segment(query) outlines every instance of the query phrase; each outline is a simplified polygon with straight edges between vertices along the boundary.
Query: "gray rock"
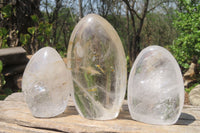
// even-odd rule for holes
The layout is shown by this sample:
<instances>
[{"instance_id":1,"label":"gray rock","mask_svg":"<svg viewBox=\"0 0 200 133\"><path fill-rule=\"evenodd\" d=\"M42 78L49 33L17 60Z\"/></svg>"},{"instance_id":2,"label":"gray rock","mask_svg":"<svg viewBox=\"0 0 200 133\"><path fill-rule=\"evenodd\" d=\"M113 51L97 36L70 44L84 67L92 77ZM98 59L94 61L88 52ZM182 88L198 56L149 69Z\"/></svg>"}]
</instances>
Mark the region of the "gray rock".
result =
<instances>
[{"instance_id":1,"label":"gray rock","mask_svg":"<svg viewBox=\"0 0 200 133\"><path fill-rule=\"evenodd\" d=\"M196 106L200 106L200 84L198 85L191 90L189 94L189 100L191 104Z\"/></svg>"},{"instance_id":2,"label":"gray rock","mask_svg":"<svg viewBox=\"0 0 200 133\"><path fill-rule=\"evenodd\" d=\"M186 70L186 73L184 75L184 86L187 87L188 87L189 84L194 82L195 81L196 81L195 75L195 71L197 67L198 66L194 63L191 63L190 67L189 68L187 72Z\"/></svg>"}]
</instances>

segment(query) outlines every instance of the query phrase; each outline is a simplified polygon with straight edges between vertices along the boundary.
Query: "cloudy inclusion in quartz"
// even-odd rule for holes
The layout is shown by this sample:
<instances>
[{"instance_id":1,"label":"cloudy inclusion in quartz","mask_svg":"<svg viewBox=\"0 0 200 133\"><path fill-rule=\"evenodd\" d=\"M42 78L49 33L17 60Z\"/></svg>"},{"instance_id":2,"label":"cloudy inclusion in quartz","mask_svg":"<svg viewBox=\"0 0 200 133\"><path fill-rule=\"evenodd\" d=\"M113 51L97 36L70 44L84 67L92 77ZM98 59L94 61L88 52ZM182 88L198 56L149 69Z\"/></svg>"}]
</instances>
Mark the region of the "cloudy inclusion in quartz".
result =
<instances>
[{"instance_id":1,"label":"cloudy inclusion in quartz","mask_svg":"<svg viewBox=\"0 0 200 133\"><path fill-rule=\"evenodd\" d=\"M128 84L128 100L129 110L131 115L133 119L147 123L153 124L166 125L173 124L177 121L182 109L184 101L184 89L182 77L180 69L176 61L172 55L165 49L161 47L157 46L151 46L144 49L139 55L136 60L130 73Z\"/></svg>"}]
</instances>

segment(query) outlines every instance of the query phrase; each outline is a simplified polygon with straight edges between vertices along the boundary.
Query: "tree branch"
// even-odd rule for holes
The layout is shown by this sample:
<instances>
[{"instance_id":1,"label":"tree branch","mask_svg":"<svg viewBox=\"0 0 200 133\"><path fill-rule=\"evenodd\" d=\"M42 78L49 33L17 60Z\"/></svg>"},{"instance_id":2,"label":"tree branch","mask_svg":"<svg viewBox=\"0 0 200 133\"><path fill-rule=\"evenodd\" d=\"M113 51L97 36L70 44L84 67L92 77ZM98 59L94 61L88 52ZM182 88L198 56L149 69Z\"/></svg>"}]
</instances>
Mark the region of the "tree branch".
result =
<instances>
[{"instance_id":1,"label":"tree branch","mask_svg":"<svg viewBox=\"0 0 200 133\"><path fill-rule=\"evenodd\" d=\"M140 33L141 33L144 21L145 18L147 13L149 13L147 11L149 3L149 0L146 0L144 6L142 16L140 23L140 25L137 31L138 35L140 35Z\"/></svg>"},{"instance_id":2,"label":"tree branch","mask_svg":"<svg viewBox=\"0 0 200 133\"><path fill-rule=\"evenodd\" d=\"M134 9L135 2L134 0L132 5L131 6L128 0L123 0L127 6L129 11L134 13L135 14L137 18L141 20L141 18L138 14Z\"/></svg>"},{"instance_id":3,"label":"tree branch","mask_svg":"<svg viewBox=\"0 0 200 133\"><path fill-rule=\"evenodd\" d=\"M132 26L133 26L134 33L136 33L136 29L135 22L134 14L133 13L135 12L133 12L129 2L128 0L122 0L124 1L126 5L128 10L129 10L132 22Z\"/></svg>"},{"instance_id":4,"label":"tree branch","mask_svg":"<svg viewBox=\"0 0 200 133\"><path fill-rule=\"evenodd\" d=\"M49 11L48 13L47 4L48 3L47 0L45 2L45 8L48 18L48 20L50 20Z\"/></svg>"},{"instance_id":5,"label":"tree branch","mask_svg":"<svg viewBox=\"0 0 200 133\"><path fill-rule=\"evenodd\" d=\"M156 8L164 3L169 2L169 0L164 0L166 1L161 1L158 3L153 7L147 11L148 13L152 11Z\"/></svg>"}]
</instances>

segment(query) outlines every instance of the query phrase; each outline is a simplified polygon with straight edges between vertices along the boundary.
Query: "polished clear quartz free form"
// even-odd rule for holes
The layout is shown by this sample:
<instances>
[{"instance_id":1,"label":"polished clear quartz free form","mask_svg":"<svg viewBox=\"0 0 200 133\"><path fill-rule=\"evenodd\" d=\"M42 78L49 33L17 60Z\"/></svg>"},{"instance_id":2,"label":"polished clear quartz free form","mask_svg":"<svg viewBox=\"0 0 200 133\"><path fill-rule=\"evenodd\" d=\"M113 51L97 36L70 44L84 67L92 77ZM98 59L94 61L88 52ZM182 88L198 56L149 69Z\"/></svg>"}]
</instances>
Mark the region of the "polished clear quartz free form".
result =
<instances>
[{"instance_id":1,"label":"polished clear quartz free form","mask_svg":"<svg viewBox=\"0 0 200 133\"><path fill-rule=\"evenodd\" d=\"M71 36L69 44L68 53L68 58L69 62L68 67L72 72L73 80L73 84L74 90L73 95L76 107L81 116L90 119L100 120L104 120L113 119L117 117L124 98L126 87L126 60L125 55L120 38L112 26L103 18L97 15L93 14L89 14L81 20L76 26Z\"/></svg>"},{"instance_id":2,"label":"polished clear quartz free form","mask_svg":"<svg viewBox=\"0 0 200 133\"><path fill-rule=\"evenodd\" d=\"M180 69L176 61L172 55L165 49L161 47L157 46L149 46L143 50L138 56L131 70L128 82L128 104L131 117L135 120L151 124L167 125L174 124L178 119L180 115L183 106L184 100L184 90L183 81Z\"/></svg>"},{"instance_id":3,"label":"polished clear quartz free form","mask_svg":"<svg viewBox=\"0 0 200 133\"><path fill-rule=\"evenodd\" d=\"M22 89L24 93L26 101L30 110L35 117L53 117L62 113L66 109L68 97L70 92L70 84L72 85L72 82L70 83L70 79L71 79L69 70L66 70L66 68L65 64L60 56L55 49L48 47L46 47L41 49L36 53L32 57L27 65L23 75L22 84Z\"/></svg>"}]
</instances>

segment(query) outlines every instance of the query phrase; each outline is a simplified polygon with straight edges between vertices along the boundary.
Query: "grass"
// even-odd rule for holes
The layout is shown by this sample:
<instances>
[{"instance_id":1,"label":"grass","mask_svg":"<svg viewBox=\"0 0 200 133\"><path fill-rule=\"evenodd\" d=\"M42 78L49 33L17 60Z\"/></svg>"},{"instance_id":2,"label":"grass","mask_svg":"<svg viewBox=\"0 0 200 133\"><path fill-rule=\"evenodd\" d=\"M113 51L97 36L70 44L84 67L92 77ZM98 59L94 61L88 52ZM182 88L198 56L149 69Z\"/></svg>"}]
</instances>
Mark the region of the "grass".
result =
<instances>
[{"instance_id":1,"label":"grass","mask_svg":"<svg viewBox=\"0 0 200 133\"><path fill-rule=\"evenodd\" d=\"M185 90L187 93L191 93L189 92L198 85L200 84L200 82L194 84L188 88L185 88Z\"/></svg>"},{"instance_id":2,"label":"grass","mask_svg":"<svg viewBox=\"0 0 200 133\"><path fill-rule=\"evenodd\" d=\"M0 100L4 100L7 96L8 95L2 94L0 94Z\"/></svg>"}]
</instances>

